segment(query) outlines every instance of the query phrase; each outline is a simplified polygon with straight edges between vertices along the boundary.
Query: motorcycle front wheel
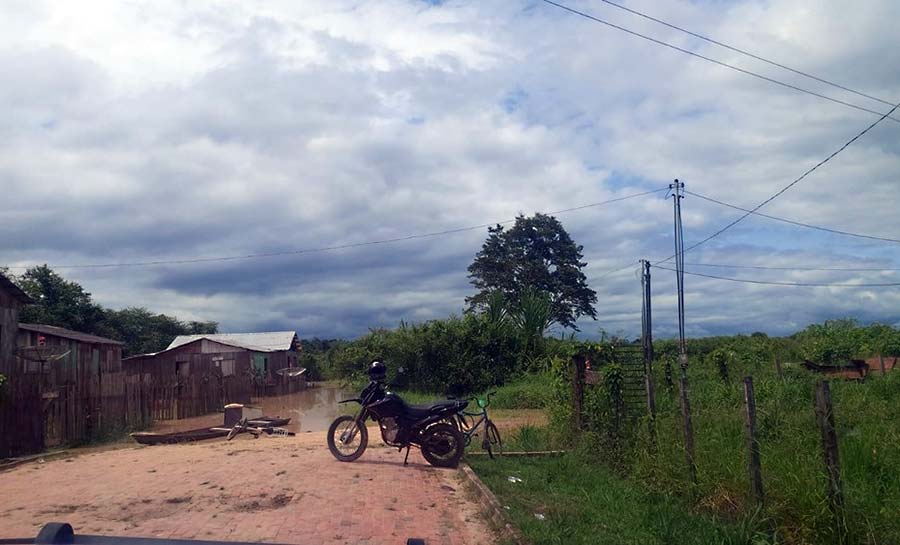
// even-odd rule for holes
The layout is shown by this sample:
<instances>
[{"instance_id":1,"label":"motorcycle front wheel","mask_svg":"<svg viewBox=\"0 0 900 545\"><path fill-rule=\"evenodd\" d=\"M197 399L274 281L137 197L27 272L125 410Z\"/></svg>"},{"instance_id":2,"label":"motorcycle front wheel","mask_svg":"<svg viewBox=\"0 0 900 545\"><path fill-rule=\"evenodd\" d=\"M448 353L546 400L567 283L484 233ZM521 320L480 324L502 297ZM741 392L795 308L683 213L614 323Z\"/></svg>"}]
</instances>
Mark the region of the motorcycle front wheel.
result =
<instances>
[{"instance_id":1,"label":"motorcycle front wheel","mask_svg":"<svg viewBox=\"0 0 900 545\"><path fill-rule=\"evenodd\" d=\"M327 441L329 450L336 459L343 462L351 462L359 458L364 452L367 446L368 438L367 428L354 417L349 415L344 415L333 421L328 430Z\"/></svg>"},{"instance_id":2,"label":"motorcycle front wheel","mask_svg":"<svg viewBox=\"0 0 900 545\"><path fill-rule=\"evenodd\" d=\"M441 423L432 426L424 431L421 446L423 457L432 465L438 467L456 467L463 455L465 445L463 435L456 427L445 423Z\"/></svg>"}]
</instances>

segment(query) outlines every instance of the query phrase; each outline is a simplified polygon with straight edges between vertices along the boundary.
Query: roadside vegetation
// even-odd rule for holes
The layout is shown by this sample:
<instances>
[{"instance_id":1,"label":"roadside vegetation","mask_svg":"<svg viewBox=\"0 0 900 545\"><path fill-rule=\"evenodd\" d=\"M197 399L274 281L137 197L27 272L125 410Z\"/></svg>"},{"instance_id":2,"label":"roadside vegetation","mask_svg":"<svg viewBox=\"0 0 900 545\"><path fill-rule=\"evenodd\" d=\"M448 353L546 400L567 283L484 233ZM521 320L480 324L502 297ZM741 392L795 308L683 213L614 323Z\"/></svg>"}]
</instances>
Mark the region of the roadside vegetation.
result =
<instances>
[{"instance_id":1,"label":"roadside vegetation","mask_svg":"<svg viewBox=\"0 0 900 545\"><path fill-rule=\"evenodd\" d=\"M536 544L582 544L587 545L618 544L694 544L698 545L752 543L756 536L752 528L726 523L707 515L688 512L688 504L679 499L649 492L636 483L624 479L601 464L590 463L580 456L569 454L527 459L471 457L469 463L489 488L494 492L514 523L529 541Z\"/></svg>"},{"instance_id":2,"label":"roadside vegetation","mask_svg":"<svg viewBox=\"0 0 900 545\"><path fill-rule=\"evenodd\" d=\"M774 338L761 333L690 340L688 373L696 441L697 487L691 484L685 463L677 384L680 373L673 340L655 342L654 378L657 390L656 450L650 448L647 421L617 418L617 377L621 372L614 350L629 341L606 337L600 343L542 337L525 342L511 322L497 330L488 311L456 318L372 332L359 340L335 346L321 358L345 377L361 377L367 362L383 358L395 373L400 366L410 369L403 394L413 402L426 402L448 395L480 395L496 389L490 410L543 408L551 420L546 428L529 426L504 434L505 450L570 450L564 461L508 459L495 463L482 457L470 456L474 468L510 507L514 520L535 543L561 543L563 538L586 543L602 542L606 523L610 536L622 535L621 543L837 543L834 518L827 505L825 472L813 401L815 382L822 378L799 365L805 359L836 366L855 358L900 355L900 330L889 326L842 320L812 325L791 336ZM900 467L894 459L900 439L900 419L893 418L900 403L900 371L881 376L877 370L863 381L831 380L846 501L844 543L900 543ZM754 376L766 502L759 509L749 487L742 384L743 376ZM584 432L576 434L571 425L571 356L589 352L600 381L586 388ZM536 479L531 487L513 486L503 480L515 470ZM538 505L567 507L548 511L545 521L536 520L533 509ZM454 369L434 382L427 377L434 367ZM508 347L514 356L494 351L497 365L484 346ZM563 468L579 475L563 480ZM481 351L482 358L469 357L474 348ZM775 358L781 362L782 374L776 372ZM624 507L625 497L635 506ZM647 520L646 512L659 512Z\"/></svg>"}]
</instances>

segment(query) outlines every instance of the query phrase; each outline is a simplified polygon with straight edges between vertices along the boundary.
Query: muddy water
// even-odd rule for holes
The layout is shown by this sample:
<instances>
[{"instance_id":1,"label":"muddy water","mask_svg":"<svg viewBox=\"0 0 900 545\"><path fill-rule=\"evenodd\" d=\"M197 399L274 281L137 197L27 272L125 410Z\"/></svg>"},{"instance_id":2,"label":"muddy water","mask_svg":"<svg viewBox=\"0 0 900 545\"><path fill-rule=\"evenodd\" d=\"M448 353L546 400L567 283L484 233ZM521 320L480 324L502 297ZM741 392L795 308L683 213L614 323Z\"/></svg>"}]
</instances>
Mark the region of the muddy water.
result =
<instances>
[{"instance_id":1,"label":"muddy water","mask_svg":"<svg viewBox=\"0 0 900 545\"><path fill-rule=\"evenodd\" d=\"M288 395L253 399L252 405L260 408L265 416L280 417L291 417L291 422L285 428L290 431L298 433L325 431L333 420L343 412L337 402L355 395L335 386L314 384L303 391ZM156 422L150 431L164 433L209 427L222 426L224 422L224 413L214 413L186 419L161 421Z\"/></svg>"}]
</instances>

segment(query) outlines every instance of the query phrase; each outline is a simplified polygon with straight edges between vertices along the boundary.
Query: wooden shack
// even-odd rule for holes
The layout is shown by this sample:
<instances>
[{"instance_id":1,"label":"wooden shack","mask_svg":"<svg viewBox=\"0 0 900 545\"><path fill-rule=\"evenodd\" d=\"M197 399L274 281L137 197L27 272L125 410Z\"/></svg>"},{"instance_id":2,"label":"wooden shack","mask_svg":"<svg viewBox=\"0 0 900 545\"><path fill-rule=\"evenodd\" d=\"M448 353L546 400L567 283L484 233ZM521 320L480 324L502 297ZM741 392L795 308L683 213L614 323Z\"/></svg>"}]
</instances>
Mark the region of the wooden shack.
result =
<instances>
[{"instance_id":1,"label":"wooden shack","mask_svg":"<svg viewBox=\"0 0 900 545\"><path fill-rule=\"evenodd\" d=\"M22 413L40 411L41 402L39 386L21 378L15 371L17 360L15 356L19 312L23 305L31 302L30 298L4 275L0 274L0 377L0 434L0 458L27 452L29 448L40 447L42 443L41 429L30 421L24 421L19 417Z\"/></svg>"},{"instance_id":2,"label":"wooden shack","mask_svg":"<svg viewBox=\"0 0 900 545\"><path fill-rule=\"evenodd\" d=\"M41 395L41 413L44 447L49 448L64 444L80 443L108 436L126 429L143 425L146 419L139 406L128 407L121 361L122 343L115 340L48 325L19 323L17 343L20 356L30 347L52 347L50 358L37 359L26 357L17 357L17 373L30 383L38 385Z\"/></svg>"},{"instance_id":3,"label":"wooden shack","mask_svg":"<svg viewBox=\"0 0 900 545\"><path fill-rule=\"evenodd\" d=\"M294 331L286 332L192 335L177 336L164 351L125 358L123 365L127 374L140 377L143 382L152 384L155 390L155 417L162 419L191 417L222 409L227 403L249 403L252 397L284 394L297 391L305 387L305 377L290 378L279 370L296 367L300 344Z\"/></svg>"}]
</instances>

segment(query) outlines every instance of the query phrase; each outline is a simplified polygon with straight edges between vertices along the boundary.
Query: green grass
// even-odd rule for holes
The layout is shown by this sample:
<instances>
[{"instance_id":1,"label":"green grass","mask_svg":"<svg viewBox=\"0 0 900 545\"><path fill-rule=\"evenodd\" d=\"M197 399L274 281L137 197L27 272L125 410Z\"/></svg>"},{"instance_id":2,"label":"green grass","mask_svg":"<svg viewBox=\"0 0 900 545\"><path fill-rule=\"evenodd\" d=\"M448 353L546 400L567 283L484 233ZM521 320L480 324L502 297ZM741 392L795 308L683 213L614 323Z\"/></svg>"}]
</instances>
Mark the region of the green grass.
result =
<instances>
[{"instance_id":1,"label":"green grass","mask_svg":"<svg viewBox=\"0 0 900 545\"><path fill-rule=\"evenodd\" d=\"M757 420L766 503L761 515L773 524L780 543L837 543L835 519L828 508L821 442L813 408L814 388L817 376L793 369L782 381L768 368L747 368L732 373L731 384L724 384L710 367L698 364L691 369L690 376L698 478L694 509L737 520L756 510L749 486L741 375L754 374L758 416ZM900 421L895 410L900 404L900 372L886 377L871 377L862 383L831 380L846 505L845 519L849 532L847 543L900 543L900 465L896 447L900 442ZM657 429L659 450L655 457L648 456L643 427L630 449L625 449L625 471L630 480L658 493L675 494L691 489L685 466L680 418L675 396L667 394L664 387L659 388Z\"/></svg>"},{"instance_id":2,"label":"green grass","mask_svg":"<svg viewBox=\"0 0 900 545\"><path fill-rule=\"evenodd\" d=\"M496 390L496 394L491 397L490 408L503 409L540 409L546 407L550 385L550 380L548 376L541 374L528 374L492 390Z\"/></svg>"},{"instance_id":3,"label":"green grass","mask_svg":"<svg viewBox=\"0 0 900 545\"><path fill-rule=\"evenodd\" d=\"M496 386L472 396L485 400L487 392L496 392L491 397L489 409L541 409L546 406L550 385L550 379L547 375L539 374L526 374L502 386ZM444 394L399 389L395 391L406 401L412 404L425 404L446 399ZM470 407L471 412L477 411L477 407L473 403Z\"/></svg>"},{"instance_id":4,"label":"green grass","mask_svg":"<svg viewBox=\"0 0 900 545\"><path fill-rule=\"evenodd\" d=\"M764 535L757 533L753 521L742 524L727 524L709 517L690 513L682 501L676 498L652 494L636 484L622 479L601 465L585 462L573 453L559 457L478 459L472 458L469 462L478 475L497 496L501 504L508 507L509 515L528 540L537 545L563 544L570 545L634 544L647 545L664 544L695 545L764 543ZM518 477L522 482L512 483L507 479L511 476ZM534 514L544 515L541 521Z\"/></svg>"}]
</instances>

